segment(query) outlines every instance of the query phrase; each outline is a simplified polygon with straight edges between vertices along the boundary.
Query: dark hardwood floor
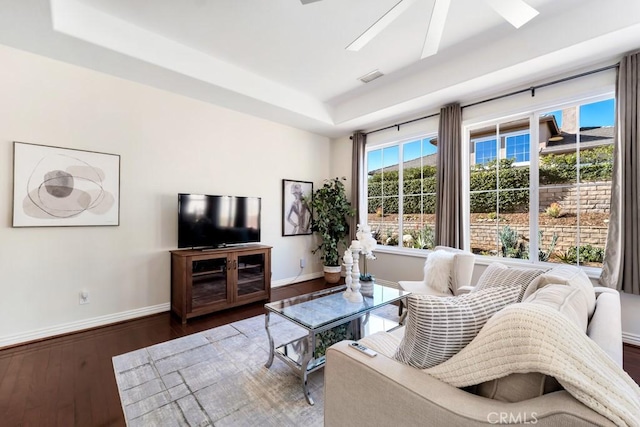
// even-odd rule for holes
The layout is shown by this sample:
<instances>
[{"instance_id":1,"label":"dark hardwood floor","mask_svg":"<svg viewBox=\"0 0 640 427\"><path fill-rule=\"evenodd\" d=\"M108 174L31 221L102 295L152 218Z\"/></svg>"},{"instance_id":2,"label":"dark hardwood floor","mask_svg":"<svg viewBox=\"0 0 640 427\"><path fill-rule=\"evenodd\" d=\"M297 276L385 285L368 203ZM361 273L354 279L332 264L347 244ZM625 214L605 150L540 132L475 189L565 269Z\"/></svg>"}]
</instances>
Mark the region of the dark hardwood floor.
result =
<instances>
[{"instance_id":1,"label":"dark hardwood floor","mask_svg":"<svg viewBox=\"0 0 640 427\"><path fill-rule=\"evenodd\" d=\"M117 355L190 334L264 313L263 303L256 303L190 320L187 325L182 325L179 320L168 313L164 313L100 328L0 350L0 426L125 426L124 419L113 372L111 358ZM277 300L325 288L323 279L272 289L272 300ZM636 381L640 383L640 347L624 346L625 369Z\"/></svg>"}]
</instances>

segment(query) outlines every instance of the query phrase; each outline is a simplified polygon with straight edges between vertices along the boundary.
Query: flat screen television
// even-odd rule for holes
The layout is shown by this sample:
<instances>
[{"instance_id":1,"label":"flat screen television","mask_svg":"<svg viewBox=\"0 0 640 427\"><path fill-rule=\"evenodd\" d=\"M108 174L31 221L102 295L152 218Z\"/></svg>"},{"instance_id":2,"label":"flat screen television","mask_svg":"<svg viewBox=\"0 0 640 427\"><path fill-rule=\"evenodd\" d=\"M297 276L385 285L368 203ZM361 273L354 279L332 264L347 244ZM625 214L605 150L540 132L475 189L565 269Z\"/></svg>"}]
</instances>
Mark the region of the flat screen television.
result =
<instances>
[{"instance_id":1,"label":"flat screen television","mask_svg":"<svg viewBox=\"0 0 640 427\"><path fill-rule=\"evenodd\" d=\"M178 248L213 248L241 244L260 242L261 201L260 197L244 197L190 194L179 193L178 198Z\"/></svg>"}]
</instances>

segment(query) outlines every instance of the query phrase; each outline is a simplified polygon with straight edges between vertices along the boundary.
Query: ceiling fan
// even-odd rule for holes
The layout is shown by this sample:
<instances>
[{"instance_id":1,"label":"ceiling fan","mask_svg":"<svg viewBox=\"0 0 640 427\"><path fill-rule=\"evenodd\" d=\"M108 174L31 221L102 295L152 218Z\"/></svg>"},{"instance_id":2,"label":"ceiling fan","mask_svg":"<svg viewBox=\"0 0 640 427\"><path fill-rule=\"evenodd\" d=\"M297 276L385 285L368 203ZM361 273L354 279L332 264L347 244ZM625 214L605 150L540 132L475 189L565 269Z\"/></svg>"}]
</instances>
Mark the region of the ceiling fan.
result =
<instances>
[{"instance_id":1,"label":"ceiling fan","mask_svg":"<svg viewBox=\"0 0 640 427\"><path fill-rule=\"evenodd\" d=\"M431 56L437 53L440 43L451 0L435 0L427 32L423 46L421 58ZM535 17L539 12L522 0L483 0L517 29ZM396 4L351 43L345 49L352 51L358 51L368 43L411 6L417 0L401 0ZM302 4L308 4L321 0L300 0Z\"/></svg>"}]
</instances>

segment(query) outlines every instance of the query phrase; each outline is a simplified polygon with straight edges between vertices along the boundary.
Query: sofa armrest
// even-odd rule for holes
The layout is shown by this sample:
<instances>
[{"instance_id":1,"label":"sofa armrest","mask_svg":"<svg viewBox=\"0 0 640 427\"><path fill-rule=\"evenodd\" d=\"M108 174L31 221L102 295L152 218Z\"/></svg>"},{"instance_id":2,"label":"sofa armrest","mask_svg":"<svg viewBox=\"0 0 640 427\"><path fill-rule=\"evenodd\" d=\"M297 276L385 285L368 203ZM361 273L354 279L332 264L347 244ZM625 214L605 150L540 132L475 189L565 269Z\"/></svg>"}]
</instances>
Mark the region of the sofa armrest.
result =
<instances>
[{"instance_id":1,"label":"sofa armrest","mask_svg":"<svg viewBox=\"0 0 640 427\"><path fill-rule=\"evenodd\" d=\"M597 344L621 367L623 366L623 347L621 323L621 309L620 296L618 292L612 289L606 288L595 288L597 296L596 303L596 308L587 328L587 335Z\"/></svg>"},{"instance_id":2,"label":"sofa armrest","mask_svg":"<svg viewBox=\"0 0 640 427\"><path fill-rule=\"evenodd\" d=\"M439 381L422 371L400 363L381 354L371 358L349 347L350 341L343 341L330 347L326 352L324 406L325 427L344 426L435 425L459 426L480 425L494 425L505 419L513 421L518 417L520 422L534 422L539 426L581 426L587 423L604 426L614 426L608 420L584 406L565 391L556 392L518 403L505 403L477 396Z\"/></svg>"},{"instance_id":3,"label":"sofa armrest","mask_svg":"<svg viewBox=\"0 0 640 427\"><path fill-rule=\"evenodd\" d=\"M461 295L469 293L474 289L474 286L462 286L460 287L459 287L457 291L458 291L457 295Z\"/></svg>"},{"instance_id":4,"label":"sofa armrest","mask_svg":"<svg viewBox=\"0 0 640 427\"><path fill-rule=\"evenodd\" d=\"M619 292L616 290L611 288L605 287L596 286L595 288L594 286L594 291L596 295L597 296L603 293L607 293L615 295L619 295Z\"/></svg>"}]
</instances>

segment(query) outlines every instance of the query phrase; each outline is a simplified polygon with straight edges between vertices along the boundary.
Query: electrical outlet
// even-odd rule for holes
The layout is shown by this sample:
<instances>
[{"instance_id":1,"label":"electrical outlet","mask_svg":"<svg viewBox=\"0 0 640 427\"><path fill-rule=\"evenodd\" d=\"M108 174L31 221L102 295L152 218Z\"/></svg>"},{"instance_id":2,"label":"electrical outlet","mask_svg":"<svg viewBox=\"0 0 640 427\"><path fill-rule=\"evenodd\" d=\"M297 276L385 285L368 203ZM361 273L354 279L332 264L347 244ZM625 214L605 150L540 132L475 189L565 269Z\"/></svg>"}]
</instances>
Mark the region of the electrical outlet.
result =
<instances>
[{"instance_id":1,"label":"electrical outlet","mask_svg":"<svg viewBox=\"0 0 640 427\"><path fill-rule=\"evenodd\" d=\"M87 304L90 302L89 297L89 292L86 290L82 290L79 294L79 304Z\"/></svg>"},{"instance_id":2,"label":"electrical outlet","mask_svg":"<svg viewBox=\"0 0 640 427\"><path fill-rule=\"evenodd\" d=\"M303 256L301 259L300 257L300 268L304 268L306 265L306 260Z\"/></svg>"}]
</instances>

